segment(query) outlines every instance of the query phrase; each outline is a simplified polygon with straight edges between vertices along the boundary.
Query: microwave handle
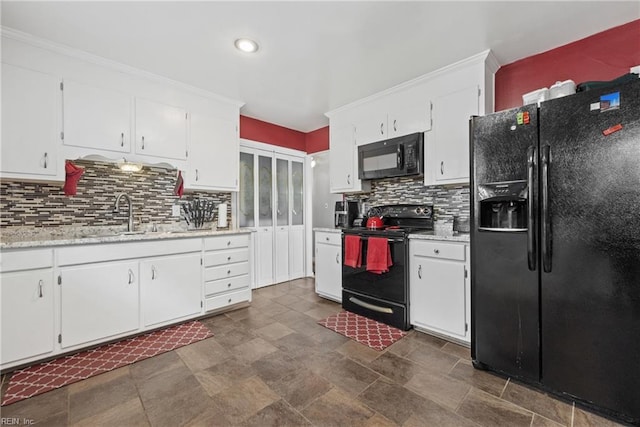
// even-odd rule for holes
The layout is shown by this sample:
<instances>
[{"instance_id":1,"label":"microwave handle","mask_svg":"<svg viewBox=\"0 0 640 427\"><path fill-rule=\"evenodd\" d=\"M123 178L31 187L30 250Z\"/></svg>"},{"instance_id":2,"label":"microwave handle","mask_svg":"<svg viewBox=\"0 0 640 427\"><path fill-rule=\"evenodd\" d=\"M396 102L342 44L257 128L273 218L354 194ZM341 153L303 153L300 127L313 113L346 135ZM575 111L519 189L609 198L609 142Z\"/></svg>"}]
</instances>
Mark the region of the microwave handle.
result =
<instances>
[{"instance_id":1,"label":"microwave handle","mask_svg":"<svg viewBox=\"0 0 640 427\"><path fill-rule=\"evenodd\" d=\"M398 145L397 148L397 168L399 169L403 169L404 167L404 149L403 145Z\"/></svg>"}]
</instances>

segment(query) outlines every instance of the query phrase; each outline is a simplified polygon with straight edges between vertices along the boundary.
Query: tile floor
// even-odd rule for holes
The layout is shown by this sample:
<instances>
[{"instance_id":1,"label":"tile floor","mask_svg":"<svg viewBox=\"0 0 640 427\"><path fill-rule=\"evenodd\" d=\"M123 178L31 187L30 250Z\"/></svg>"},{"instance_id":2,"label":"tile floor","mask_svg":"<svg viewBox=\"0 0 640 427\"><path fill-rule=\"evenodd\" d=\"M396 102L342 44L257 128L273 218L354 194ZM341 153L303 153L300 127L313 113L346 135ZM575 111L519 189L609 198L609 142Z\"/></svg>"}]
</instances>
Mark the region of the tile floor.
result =
<instances>
[{"instance_id":1,"label":"tile floor","mask_svg":"<svg viewBox=\"0 0 640 427\"><path fill-rule=\"evenodd\" d=\"M511 381L472 368L468 349L416 331L381 352L370 349L318 325L316 321L339 311L340 305L315 296L313 279L301 279L253 291L252 306L205 319L204 323L213 331L215 337L1 408L1 417L26 419L41 425L122 426L227 426L465 426L612 426L616 424ZM2 391L6 389L7 379L3 377Z\"/></svg>"}]
</instances>

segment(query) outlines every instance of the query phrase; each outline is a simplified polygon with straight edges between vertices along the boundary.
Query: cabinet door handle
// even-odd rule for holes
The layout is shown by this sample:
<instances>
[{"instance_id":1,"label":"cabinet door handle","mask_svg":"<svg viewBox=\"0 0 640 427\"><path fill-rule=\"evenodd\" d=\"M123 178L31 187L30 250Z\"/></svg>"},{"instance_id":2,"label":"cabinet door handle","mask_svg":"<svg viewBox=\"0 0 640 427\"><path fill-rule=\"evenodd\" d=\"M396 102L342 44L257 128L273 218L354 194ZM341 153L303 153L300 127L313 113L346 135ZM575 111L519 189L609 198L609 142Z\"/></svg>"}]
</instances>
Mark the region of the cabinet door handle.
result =
<instances>
[{"instance_id":1,"label":"cabinet door handle","mask_svg":"<svg viewBox=\"0 0 640 427\"><path fill-rule=\"evenodd\" d=\"M347 184L350 185L351 183L351 178L350 180L351 174L348 174L347 177Z\"/></svg>"},{"instance_id":2,"label":"cabinet door handle","mask_svg":"<svg viewBox=\"0 0 640 427\"><path fill-rule=\"evenodd\" d=\"M142 145L141 147L144 151L145 147L145 138L146 137L142 136L141 141L142 141Z\"/></svg>"},{"instance_id":3,"label":"cabinet door handle","mask_svg":"<svg viewBox=\"0 0 640 427\"><path fill-rule=\"evenodd\" d=\"M434 253L437 254L441 253L440 252L439 249L434 249Z\"/></svg>"},{"instance_id":4,"label":"cabinet door handle","mask_svg":"<svg viewBox=\"0 0 640 427\"><path fill-rule=\"evenodd\" d=\"M418 270L418 275L419 279L422 279L422 267L420 264Z\"/></svg>"},{"instance_id":5,"label":"cabinet door handle","mask_svg":"<svg viewBox=\"0 0 640 427\"><path fill-rule=\"evenodd\" d=\"M393 124L393 128L394 132L397 131L397 119L394 119Z\"/></svg>"},{"instance_id":6,"label":"cabinet door handle","mask_svg":"<svg viewBox=\"0 0 640 427\"><path fill-rule=\"evenodd\" d=\"M441 161L440 169L441 173L442 176L444 173L444 161Z\"/></svg>"},{"instance_id":7,"label":"cabinet door handle","mask_svg":"<svg viewBox=\"0 0 640 427\"><path fill-rule=\"evenodd\" d=\"M381 121L380 128L381 135L384 135L384 125Z\"/></svg>"},{"instance_id":8,"label":"cabinet door handle","mask_svg":"<svg viewBox=\"0 0 640 427\"><path fill-rule=\"evenodd\" d=\"M45 169L48 167L48 154L46 151L44 154L44 165L43 165Z\"/></svg>"},{"instance_id":9,"label":"cabinet door handle","mask_svg":"<svg viewBox=\"0 0 640 427\"><path fill-rule=\"evenodd\" d=\"M195 176L196 174L195 180L198 181L199 179L199 172L197 168L195 171Z\"/></svg>"},{"instance_id":10,"label":"cabinet door handle","mask_svg":"<svg viewBox=\"0 0 640 427\"><path fill-rule=\"evenodd\" d=\"M135 278L132 270L130 268L128 271L128 284L132 284Z\"/></svg>"},{"instance_id":11,"label":"cabinet door handle","mask_svg":"<svg viewBox=\"0 0 640 427\"><path fill-rule=\"evenodd\" d=\"M43 280L39 280L38 287L39 294L39 298L43 298Z\"/></svg>"},{"instance_id":12,"label":"cabinet door handle","mask_svg":"<svg viewBox=\"0 0 640 427\"><path fill-rule=\"evenodd\" d=\"M124 133L121 133L121 147L125 146L124 145Z\"/></svg>"},{"instance_id":13,"label":"cabinet door handle","mask_svg":"<svg viewBox=\"0 0 640 427\"><path fill-rule=\"evenodd\" d=\"M155 280L156 278L156 270L155 266L152 266L152 280Z\"/></svg>"},{"instance_id":14,"label":"cabinet door handle","mask_svg":"<svg viewBox=\"0 0 640 427\"><path fill-rule=\"evenodd\" d=\"M339 256L340 258L340 254L336 254L336 263L340 264L338 263L340 263Z\"/></svg>"}]
</instances>

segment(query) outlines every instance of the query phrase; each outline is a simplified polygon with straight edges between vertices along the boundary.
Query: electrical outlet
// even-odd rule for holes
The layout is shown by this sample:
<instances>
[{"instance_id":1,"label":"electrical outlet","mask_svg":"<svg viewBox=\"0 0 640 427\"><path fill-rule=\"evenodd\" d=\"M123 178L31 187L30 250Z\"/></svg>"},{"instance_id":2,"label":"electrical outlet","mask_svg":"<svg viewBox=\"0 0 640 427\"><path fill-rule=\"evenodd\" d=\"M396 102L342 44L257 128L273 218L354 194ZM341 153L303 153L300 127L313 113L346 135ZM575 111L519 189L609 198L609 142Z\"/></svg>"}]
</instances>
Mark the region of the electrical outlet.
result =
<instances>
[{"instance_id":1,"label":"electrical outlet","mask_svg":"<svg viewBox=\"0 0 640 427\"><path fill-rule=\"evenodd\" d=\"M172 205L172 216L175 217L180 217L181 211L180 205Z\"/></svg>"}]
</instances>

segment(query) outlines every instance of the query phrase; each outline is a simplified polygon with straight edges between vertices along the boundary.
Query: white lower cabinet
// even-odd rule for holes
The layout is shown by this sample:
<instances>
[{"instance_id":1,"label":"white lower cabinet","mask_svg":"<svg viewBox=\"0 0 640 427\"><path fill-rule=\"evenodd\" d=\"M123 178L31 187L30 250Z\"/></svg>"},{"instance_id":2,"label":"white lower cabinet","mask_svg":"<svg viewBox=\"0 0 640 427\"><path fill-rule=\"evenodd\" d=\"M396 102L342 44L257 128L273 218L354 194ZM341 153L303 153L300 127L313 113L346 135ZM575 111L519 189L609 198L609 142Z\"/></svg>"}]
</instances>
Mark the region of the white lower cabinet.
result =
<instances>
[{"instance_id":1,"label":"white lower cabinet","mask_svg":"<svg viewBox=\"0 0 640 427\"><path fill-rule=\"evenodd\" d=\"M342 260L341 233L321 232L315 232L315 279L316 293L321 296L341 303L342 293Z\"/></svg>"},{"instance_id":2,"label":"white lower cabinet","mask_svg":"<svg viewBox=\"0 0 640 427\"><path fill-rule=\"evenodd\" d=\"M177 255L161 257L140 261L140 280L142 304L141 303L143 322L145 327L155 326L183 319L200 313L202 308L201 292L202 288L202 283L200 267L201 259L201 252Z\"/></svg>"},{"instance_id":3,"label":"white lower cabinet","mask_svg":"<svg viewBox=\"0 0 640 427\"><path fill-rule=\"evenodd\" d=\"M210 237L62 246L53 248L3 250L1 254L0 289L1 319L0 368L5 369L120 338L200 316L205 312L223 308L241 302L251 301L250 233L239 233Z\"/></svg>"},{"instance_id":4,"label":"white lower cabinet","mask_svg":"<svg viewBox=\"0 0 640 427\"><path fill-rule=\"evenodd\" d=\"M205 252L204 259L204 276L205 312L215 310L238 303L251 300L250 260L249 235L244 233L243 235L225 236L206 238L204 245Z\"/></svg>"},{"instance_id":5,"label":"white lower cabinet","mask_svg":"<svg viewBox=\"0 0 640 427\"><path fill-rule=\"evenodd\" d=\"M61 315L60 343L62 348L72 347L135 331L139 328L139 295L138 262L134 260L126 261L90 264L60 269Z\"/></svg>"},{"instance_id":6,"label":"white lower cabinet","mask_svg":"<svg viewBox=\"0 0 640 427\"><path fill-rule=\"evenodd\" d=\"M466 342L470 341L469 315L470 293L469 285L467 244L463 243L419 240L410 240L410 321L413 326L447 337Z\"/></svg>"},{"instance_id":7,"label":"white lower cabinet","mask_svg":"<svg viewBox=\"0 0 640 427\"><path fill-rule=\"evenodd\" d=\"M12 362L39 355L45 356L54 350L54 307L53 284L53 272L51 268L28 271L3 273L0 286L1 294L1 338L2 342L0 355L3 364Z\"/></svg>"}]
</instances>

